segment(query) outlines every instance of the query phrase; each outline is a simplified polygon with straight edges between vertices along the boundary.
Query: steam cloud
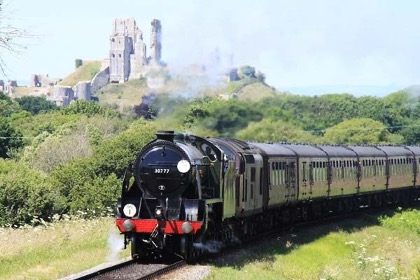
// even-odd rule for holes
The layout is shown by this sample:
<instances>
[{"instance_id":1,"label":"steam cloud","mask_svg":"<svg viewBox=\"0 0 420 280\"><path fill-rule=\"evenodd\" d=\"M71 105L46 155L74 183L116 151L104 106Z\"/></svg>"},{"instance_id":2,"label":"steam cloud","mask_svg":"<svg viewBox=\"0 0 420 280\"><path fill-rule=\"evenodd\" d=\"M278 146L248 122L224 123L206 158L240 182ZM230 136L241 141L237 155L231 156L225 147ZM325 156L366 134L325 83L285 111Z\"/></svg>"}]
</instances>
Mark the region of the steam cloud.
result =
<instances>
[{"instance_id":1,"label":"steam cloud","mask_svg":"<svg viewBox=\"0 0 420 280\"><path fill-rule=\"evenodd\" d=\"M124 240L122 236L120 235L115 231L111 231L109 234L108 239L108 247L109 251L108 254L107 261L112 262L110 261L115 261L119 259L119 253L124 247Z\"/></svg>"}]
</instances>

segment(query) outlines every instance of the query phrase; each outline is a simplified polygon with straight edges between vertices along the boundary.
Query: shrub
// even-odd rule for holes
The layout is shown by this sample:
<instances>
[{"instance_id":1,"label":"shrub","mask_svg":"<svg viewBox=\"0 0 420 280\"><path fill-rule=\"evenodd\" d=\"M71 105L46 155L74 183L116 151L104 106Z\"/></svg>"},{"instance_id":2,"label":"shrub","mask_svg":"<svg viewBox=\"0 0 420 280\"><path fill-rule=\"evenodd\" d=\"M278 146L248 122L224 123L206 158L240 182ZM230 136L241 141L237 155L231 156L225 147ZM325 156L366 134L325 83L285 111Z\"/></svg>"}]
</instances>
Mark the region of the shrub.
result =
<instances>
[{"instance_id":1,"label":"shrub","mask_svg":"<svg viewBox=\"0 0 420 280\"><path fill-rule=\"evenodd\" d=\"M60 214L63 209L63 200L56 190L53 189L49 183L46 176L41 173L36 171L21 163L17 163L11 160L4 160L0 159L0 226L19 226L31 223L34 217L49 221L54 214Z\"/></svg>"}]
</instances>

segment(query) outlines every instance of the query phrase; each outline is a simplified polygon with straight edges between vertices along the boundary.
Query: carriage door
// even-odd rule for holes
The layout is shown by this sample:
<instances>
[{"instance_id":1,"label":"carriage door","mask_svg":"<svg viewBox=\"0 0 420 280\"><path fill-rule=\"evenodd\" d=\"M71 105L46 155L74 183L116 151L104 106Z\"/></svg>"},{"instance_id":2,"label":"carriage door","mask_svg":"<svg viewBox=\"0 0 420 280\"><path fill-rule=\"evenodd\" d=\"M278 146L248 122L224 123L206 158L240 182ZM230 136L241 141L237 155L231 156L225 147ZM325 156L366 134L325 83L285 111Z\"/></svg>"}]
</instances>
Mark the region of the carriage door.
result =
<instances>
[{"instance_id":1,"label":"carriage door","mask_svg":"<svg viewBox=\"0 0 420 280\"><path fill-rule=\"evenodd\" d=\"M244 180L243 184L244 188L243 194L244 200L245 210L252 211L261 209L262 205L262 196L263 198L261 181L262 177L261 171L263 167L263 160L261 155L245 155L245 159L246 163Z\"/></svg>"},{"instance_id":2,"label":"carriage door","mask_svg":"<svg viewBox=\"0 0 420 280\"><path fill-rule=\"evenodd\" d=\"M286 197L288 202L296 200L297 194L296 175L296 162L294 161L288 161L286 164Z\"/></svg>"}]
</instances>

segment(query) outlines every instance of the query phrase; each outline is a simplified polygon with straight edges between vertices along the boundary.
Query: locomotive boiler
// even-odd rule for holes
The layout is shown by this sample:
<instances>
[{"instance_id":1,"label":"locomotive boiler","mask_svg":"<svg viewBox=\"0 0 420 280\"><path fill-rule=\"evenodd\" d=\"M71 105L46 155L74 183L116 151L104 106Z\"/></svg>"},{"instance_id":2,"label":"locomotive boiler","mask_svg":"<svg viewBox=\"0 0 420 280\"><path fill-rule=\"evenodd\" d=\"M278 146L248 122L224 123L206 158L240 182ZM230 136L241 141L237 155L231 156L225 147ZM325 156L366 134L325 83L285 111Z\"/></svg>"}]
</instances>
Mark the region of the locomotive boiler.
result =
<instances>
[{"instance_id":1,"label":"locomotive boiler","mask_svg":"<svg viewBox=\"0 0 420 280\"><path fill-rule=\"evenodd\" d=\"M347 213L368 207L379 207L392 204L411 203L419 200L420 164L420 147L394 146L359 146L303 145L279 143L251 143L233 139L207 138L171 131L159 131L156 138L142 149L127 169L123 182L121 197L118 201L116 225L125 237L125 245L131 244L132 258L144 258L148 256L159 256L170 253L187 259L203 252L204 244L218 243L222 246L238 240L245 242L255 235L279 226L297 221L318 218L333 214Z\"/></svg>"}]
</instances>

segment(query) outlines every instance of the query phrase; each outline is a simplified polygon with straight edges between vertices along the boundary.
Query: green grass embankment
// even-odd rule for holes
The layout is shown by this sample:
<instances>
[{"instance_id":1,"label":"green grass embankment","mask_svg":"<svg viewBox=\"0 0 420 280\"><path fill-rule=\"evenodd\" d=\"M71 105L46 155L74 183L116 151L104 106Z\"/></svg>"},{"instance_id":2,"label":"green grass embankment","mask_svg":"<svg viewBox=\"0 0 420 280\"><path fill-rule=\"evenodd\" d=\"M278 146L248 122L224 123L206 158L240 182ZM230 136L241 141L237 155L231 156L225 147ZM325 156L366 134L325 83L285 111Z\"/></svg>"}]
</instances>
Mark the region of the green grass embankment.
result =
<instances>
[{"instance_id":1,"label":"green grass embankment","mask_svg":"<svg viewBox=\"0 0 420 280\"><path fill-rule=\"evenodd\" d=\"M277 239L266 241L249 249L239 257L223 263L216 263L212 269L212 273L208 279L300 279L344 279L348 280L375 279L420 279L420 210L412 210L398 213L390 217L382 217L365 215L359 220L352 219L331 225L317 227L307 230L299 230L279 236Z\"/></svg>"}]
</instances>

